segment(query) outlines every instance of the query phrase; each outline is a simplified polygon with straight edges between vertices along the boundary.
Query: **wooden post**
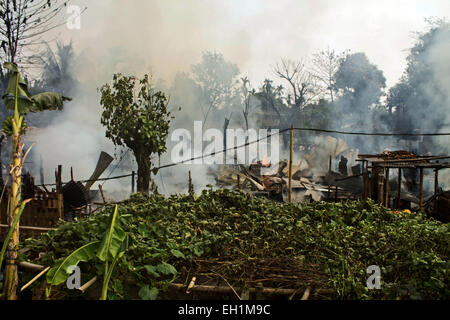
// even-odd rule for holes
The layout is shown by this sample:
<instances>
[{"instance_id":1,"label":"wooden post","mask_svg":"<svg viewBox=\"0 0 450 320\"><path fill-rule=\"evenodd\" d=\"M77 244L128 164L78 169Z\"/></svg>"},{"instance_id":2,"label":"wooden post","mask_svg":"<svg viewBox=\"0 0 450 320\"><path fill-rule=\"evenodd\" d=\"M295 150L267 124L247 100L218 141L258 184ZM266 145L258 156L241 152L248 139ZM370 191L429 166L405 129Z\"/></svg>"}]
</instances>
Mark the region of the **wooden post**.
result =
<instances>
[{"instance_id":1,"label":"wooden post","mask_svg":"<svg viewBox=\"0 0 450 320\"><path fill-rule=\"evenodd\" d=\"M135 179L135 171L132 171L131 180L131 192L134 193L135 187L134 183Z\"/></svg>"},{"instance_id":2,"label":"wooden post","mask_svg":"<svg viewBox=\"0 0 450 320\"><path fill-rule=\"evenodd\" d=\"M237 174L237 188L240 189L240 176L241 175Z\"/></svg>"},{"instance_id":3,"label":"wooden post","mask_svg":"<svg viewBox=\"0 0 450 320\"><path fill-rule=\"evenodd\" d=\"M57 171L56 174L56 182L57 202L57 208L59 219L63 219L64 218L63 213L64 215L63 203L62 184L62 165L58 165Z\"/></svg>"},{"instance_id":4,"label":"wooden post","mask_svg":"<svg viewBox=\"0 0 450 320\"><path fill-rule=\"evenodd\" d=\"M338 197L338 186L335 186L335 201L337 201Z\"/></svg>"},{"instance_id":5,"label":"wooden post","mask_svg":"<svg viewBox=\"0 0 450 320\"><path fill-rule=\"evenodd\" d=\"M329 164L328 177L327 181L328 179L328 196L327 194L328 199L330 199L331 189L330 181L331 179L331 167L332 161L332 157L330 154L329 159Z\"/></svg>"},{"instance_id":6,"label":"wooden post","mask_svg":"<svg viewBox=\"0 0 450 320\"><path fill-rule=\"evenodd\" d=\"M439 189L438 182L438 168L435 168L434 186L434 193L433 206L433 210L436 210L436 206L438 190Z\"/></svg>"},{"instance_id":7,"label":"wooden post","mask_svg":"<svg viewBox=\"0 0 450 320\"><path fill-rule=\"evenodd\" d=\"M380 174L377 176L377 180L378 186L377 202L382 205L384 204L384 178L382 174Z\"/></svg>"},{"instance_id":8,"label":"wooden post","mask_svg":"<svg viewBox=\"0 0 450 320\"><path fill-rule=\"evenodd\" d=\"M420 177L419 188L419 209L422 213L423 211L423 168L419 168Z\"/></svg>"},{"instance_id":9,"label":"wooden post","mask_svg":"<svg viewBox=\"0 0 450 320\"><path fill-rule=\"evenodd\" d=\"M401 189L402 176L402 172L401 168L398 168L398 178L397 193L396 208L400 208L400 205Z\"/></svg>"},{"instance_id":10,"label":"wooden post","mask_svg":"<svg viewBox=\"0 0 450 320\"><path fill-rule=\"evenodd\" d=\"M385 205L388 209L389 207L389 193L390 189L389 172L389 168L385 168Z\"/></svg>"},{"instance_id":11,"label":"wooden post","mask_svg":"<svg viewBox=\"0 0 450 320\"><path fill-rule=\"evenodd\" d=\"M71 176L71 180L75 180L73 178L73 169L71 166L71 171L70 172Z\"/></svg>"},{"instance_id":12,"label":"wooden post","mask_svg":"<svg viewBox=\"0 0 450 320\"><path fill-rule=\"evenodd\" d=\"M63 194L61 192L57 192L57 210L59 219L63 219L64 217L64 207Z\"/></svg>"},{"instance_id":13,"label":"wooden post","mask_svg":"<svg viewBox=\"0 0 450 320\"><path fill-rule=\"evenodd\" d=\"M100 184L98 185L99 189L99 190L101 194L101 196L105 205L107 202L105 198L104 193L102 187L102 185Z\"/></svg>"},{"instance_id":14,"label":"wooden post","mask_svg":"<svg viewBox=\"0 0 450 320\"><path fill-rule=\"evenodd\" d=\"M193 194L194 191L193 188L191 173L190 169L188 175L188 190L189 194Z\"/></svg>"},{"instance_id":15,"label":"wooden post","mask_svg":"<svg viewBox=\"0 0 450 320\"><path fill-rule=\"evenodd\" d=\"M290 150L288 174L288 202L291 203L292 201L292 171L293 151L293 126L291 123L290 132Z\"/></svg>"}]
</instances>

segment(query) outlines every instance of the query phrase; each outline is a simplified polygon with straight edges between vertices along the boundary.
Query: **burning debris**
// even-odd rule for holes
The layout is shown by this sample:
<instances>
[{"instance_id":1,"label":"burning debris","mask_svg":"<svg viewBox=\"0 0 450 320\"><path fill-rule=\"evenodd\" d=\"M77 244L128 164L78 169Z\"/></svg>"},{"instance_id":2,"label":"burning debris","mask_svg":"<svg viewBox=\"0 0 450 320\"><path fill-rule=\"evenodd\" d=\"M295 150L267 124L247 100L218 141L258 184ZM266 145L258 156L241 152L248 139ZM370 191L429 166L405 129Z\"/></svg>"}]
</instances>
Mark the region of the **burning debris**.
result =
<instances>
[{"instance_id":1,"label":"burning debris","mask_svg":"<svg viewBox=\"0 0 450 320\"><path fill-rule=\"evenodd\" d=\"M216 176L217 184L222 187L234 187L245 191L254 195L262 195L274 200L287 202L289 181L288 180L288 162L283 160L274 165L268 162L266 158L248 167L243 165L233 166L222 165L219 170ZM321 184L324 179L321 177L314 181L302 176L303 159L297 164L292 166L292 188L293 202L302 202L306 200L310 200L319 201L324 198L324 194L328 191L327 187Z\"/></svg>"}]
</instances>

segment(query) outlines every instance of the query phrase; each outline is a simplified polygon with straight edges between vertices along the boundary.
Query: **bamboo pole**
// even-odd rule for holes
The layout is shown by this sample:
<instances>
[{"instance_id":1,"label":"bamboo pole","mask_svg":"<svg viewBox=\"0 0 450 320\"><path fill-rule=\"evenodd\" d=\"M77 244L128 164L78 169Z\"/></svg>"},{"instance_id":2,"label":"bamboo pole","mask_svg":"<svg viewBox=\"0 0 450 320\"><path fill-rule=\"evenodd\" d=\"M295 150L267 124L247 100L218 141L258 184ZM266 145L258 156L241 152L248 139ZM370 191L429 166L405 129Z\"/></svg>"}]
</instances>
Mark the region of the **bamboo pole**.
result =
<instances>
[{"instance_id":1,"label":"bamboo pole","mask_svg":"<svg viewBox=\"0 0 450 320\"><path fill-rule=\"evenodd\" d=\"M36 227L33 226L19 226L19 229L27 230L42 231L48 231L55 230L55 228ZM1 224L0 223L0 228L9 228L9 225Z\"/></svg>"},{"instance_id":2,"label":"bamboo pole","mask_svg":"<svg viewBox=\"0 0 450 320\"><path fill-rule=\"evenodd\" d=\"M419 209L422 213L423 211L423 168L419 168L420 179L419 186Z\"/></svg>"},{"instance_id":3,"label":"bamboo pole","mask_svg":"<svg viewBox=\"0 0 450 320\"><path fill-rule=\"evenodd\" d=\"M95 276L79 288L78 289L79 291L84 292L96 282L97 278L97 276Z\"/></svg>"},{"instance_id":4,"label":"bamboo pole","mask_svg":"<svg viewBox=\"0 0 450 320\"><path fill-rule=\"evenodd\" d=\"M196 285L188 289L192 292L200 292L221 293L233 293L233 288L226 286L197 285ZM298 292L298 289L269 288L263 288L248 288L249 293L254 293L258 290L260 293L268 295L289 295L289 296ZM185 284L170 283L169 288L176 290L180 290L185 291L187 287ZM315 291L316 293L331 294L335 291L331 289L320 289Z\"/></svg>"},{"instance_id":5,"label":"bamboo pole","mask_svg":"<svg viewBox=\"0 0 450 320\"><path fill-rule=\"evenodd\" d=\"M43 270L30 281L21 288L20 291L21 292L31 285L32 284L44 274L51 268L49 267L47 267Z\"/></svg>"},{"instance_id":6,"label":"bamboo pole","mask_svg":"<svg viewBox=\"0 0 450 320\"><path fill-rule=\"evenodd\" d=\"M292 201L292 171L293 151L293 126L291 123L290 132L290 150L288 174L288 202L291 203Z\"/></svg>"},{"instance_id":7,"label":"bamboo pole","mask_svg":"<svg viewBox=\"0 0 450 320\"><path fill-rule=\"evenodd\" d=\"M27 262L26 261L22 261L18 264L21 268L28 269L34 271L41 271L45 269L45 267L41 265L36 264Z\"/></svg>"}]
</instances>

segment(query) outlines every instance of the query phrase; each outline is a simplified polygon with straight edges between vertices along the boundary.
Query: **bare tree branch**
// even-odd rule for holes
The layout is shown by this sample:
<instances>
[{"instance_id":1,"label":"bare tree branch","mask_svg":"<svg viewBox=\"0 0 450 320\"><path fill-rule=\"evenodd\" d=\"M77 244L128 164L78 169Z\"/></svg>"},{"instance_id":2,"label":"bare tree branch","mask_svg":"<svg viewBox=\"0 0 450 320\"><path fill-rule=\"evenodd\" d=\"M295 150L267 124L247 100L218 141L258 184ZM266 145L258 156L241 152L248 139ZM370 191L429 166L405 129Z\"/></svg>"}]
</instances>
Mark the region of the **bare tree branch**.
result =
<instances>
[{"instance_id":1,"label":"bare tree branch","mask_svg":"<svg viewBox=\"0 0 450 320\"><path fill-rule=\"evenodd\" d=\"M288 104L297 108L301 108L313 100L317 97L317 91L315 85L315 80L311 73L307 70L303 61L295 61L287 59L281 59L281 61L275 65L274 72L279 78L287 81L292 91L293 103L290 100L291 95L288 95Z\"/></svg>"},{"instance_id":2,"label":"bare tree branch","mask_svg":"<svg viewBox=\"0 0 450 320\"><path fill-rule=\"evenodd\" d=\"M28 54L27 56L22 52L22 48L27 47L27 53L30 47L42 44L40 40L40 36L67 23L68 18L61 16L63 10L71 0L2 0L0 3L0 43L3 59L10 62L15 62L21 60L21 62L28 60L29 64L33 59L32 55ZM84 8L83 12L88 8Z\"/></svg>"}]
</instances>

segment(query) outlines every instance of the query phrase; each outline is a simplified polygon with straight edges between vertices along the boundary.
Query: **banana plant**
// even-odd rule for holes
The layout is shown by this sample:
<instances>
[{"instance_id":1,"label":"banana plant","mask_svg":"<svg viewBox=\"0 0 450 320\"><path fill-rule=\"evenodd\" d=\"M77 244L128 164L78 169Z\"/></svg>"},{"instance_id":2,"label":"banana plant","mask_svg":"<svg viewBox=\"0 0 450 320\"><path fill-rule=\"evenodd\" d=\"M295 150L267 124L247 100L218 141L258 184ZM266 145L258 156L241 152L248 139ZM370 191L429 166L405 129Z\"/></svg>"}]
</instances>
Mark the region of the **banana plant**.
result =
<instances>
[{"instance_id":1,"label":"banana plant","mask_svg":"<svg viewBox=\"0 0 450 320\"><path fill-rule=\"evenodd\" d=\"M27 199L21 203L21 206L18 213L13 222L4 240L4 242L2 248L0 252L0 271L1 269L4 258L5 253L10 239L15 228L19 221L20 217L22 214L24 210L25 206L27 202L31 201L31 199ZM4 294L0 295L1 296Z\"/></svg>"},{"instance_id":2,"label":"banana plant","mask_svg":"<svg viewBox=\"0 0 450 320\"><path fill-rule=\"evenodd\" d=\"M5 69L9 70L10 76L8 87L2 98L4 99L6 108L15 110L13 116L7 120L3 127L11 128L11 131L6 130L8 134L12 136L12 163L10 164L11 190L9 197L8 219L15 224L11 231L11 235L6 243L9 249L8 258L12 260L17 260L17 249L19 245L19 219L24 209L26 202L22 201L20 197L21 193L22 171L25 155L22 159L22 153L24 145L21 141L21 135L24 134L26 128L24 116L27 112L35 112L52 109L62 110L63 106L63 101L71 99L52 92L46 92L33 96L28 91L27 84L21 76L15 63L7 62L3 64ZM8 264L5 271L5 282L3 295L9 300L17 300L18 277L17 264Z\"/></svg>"},{"instance_id":3,"label":"banana plant","mask_svg":"<svg viewBox=\"0 0 450 320\"><path fill-rule=\"evenodd\" d=\"M59 285L67 280L70 274L68 272L70 266L75 266L81 261L86 262L96 257L104 263L104 274L102 290L100 300L107 300L107 292L110 279L115 266L124 255L128 247L129 238L122 228L118 216L118 208L116 204L114 211L110 214L110 223L102 240L89 243L75 250L67 257L62 259L53 267L47 272L46 281L50 286L46 292L47 298L50 294L51 286Z\"/></svg>"}]
</instances>

